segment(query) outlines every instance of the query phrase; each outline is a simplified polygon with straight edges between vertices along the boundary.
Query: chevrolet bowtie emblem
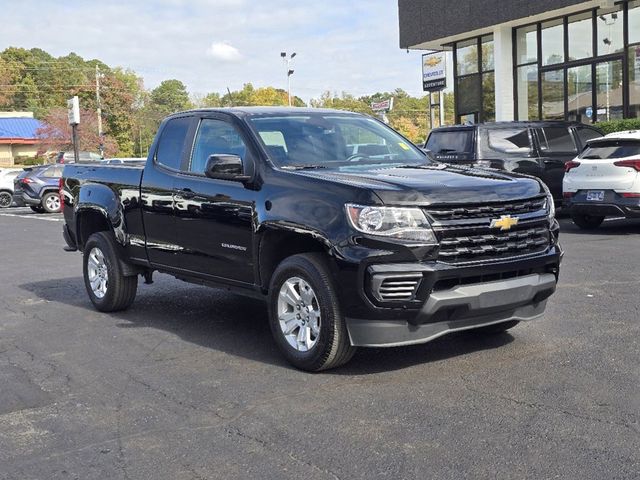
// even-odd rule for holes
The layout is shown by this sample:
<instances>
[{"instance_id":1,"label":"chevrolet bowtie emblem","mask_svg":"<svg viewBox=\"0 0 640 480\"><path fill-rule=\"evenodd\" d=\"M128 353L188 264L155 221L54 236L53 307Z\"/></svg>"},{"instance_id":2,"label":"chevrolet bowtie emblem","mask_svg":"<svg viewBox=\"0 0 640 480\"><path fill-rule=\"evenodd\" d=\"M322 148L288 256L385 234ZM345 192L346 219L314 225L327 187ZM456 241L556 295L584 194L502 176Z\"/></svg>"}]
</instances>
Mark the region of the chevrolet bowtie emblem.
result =
<instances>
[{"instance_id":1,"label":"chevrolet bowtie emblem","mask_svg":"<svg viewBox=\"0 0 640 480\"><path fill-rule=\"evenodd\" d=\"M500 228L501 231L505 231L509 230L514 226L518 225L519 218L515 217L511 217L510 215L506 215L501 217L500 219L492 219L490 226L492 228Z\"/></svg>"}]
</instances>

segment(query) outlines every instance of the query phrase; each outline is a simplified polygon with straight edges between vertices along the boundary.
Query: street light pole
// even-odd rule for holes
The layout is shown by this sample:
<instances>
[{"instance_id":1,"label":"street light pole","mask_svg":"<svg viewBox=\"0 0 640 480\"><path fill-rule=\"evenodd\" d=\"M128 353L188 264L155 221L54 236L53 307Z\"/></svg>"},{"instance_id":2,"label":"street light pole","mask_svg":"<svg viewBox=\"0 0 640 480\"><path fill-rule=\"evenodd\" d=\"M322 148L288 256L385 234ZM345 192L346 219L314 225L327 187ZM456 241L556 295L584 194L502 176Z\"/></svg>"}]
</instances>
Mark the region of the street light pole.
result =
<instances>
[{"instance_id":1,"label":"street light pole","mask_svg":"<svg viewBox=\"0 0 640 480\"><path fill-rule=\"evenodd\" d=\"M291 67L291 62L296 55L295 51L288 57L286 52L281 52L281 57L286 67L287 77L288 106L292 106L291 93L291 77L295 71L289 67Z\"/></svg>"}]
</instances>

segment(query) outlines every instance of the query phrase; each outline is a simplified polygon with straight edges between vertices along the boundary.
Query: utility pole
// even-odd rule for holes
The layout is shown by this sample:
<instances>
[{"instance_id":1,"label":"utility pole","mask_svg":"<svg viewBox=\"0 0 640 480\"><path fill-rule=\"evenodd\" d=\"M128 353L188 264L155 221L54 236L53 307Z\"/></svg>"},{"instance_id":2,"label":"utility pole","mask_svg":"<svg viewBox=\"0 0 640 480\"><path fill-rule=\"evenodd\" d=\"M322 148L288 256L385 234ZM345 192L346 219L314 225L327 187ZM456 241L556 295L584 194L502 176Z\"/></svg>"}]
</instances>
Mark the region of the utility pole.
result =
<instances>
[{"instance_id":1,"label":"utility pole","mask_svg":"<svg viewBox=\"0 0 640 480\"><path fill-rule=\"evenodd\" d=\"M97 111L98 130L99 142L99 150L101 157L104 157L104 147L102 125L102 115L100 93L100 73L98 65L96 65L95 68L96 97Z\"/></svg>"},{"instance_id":2,"label":"utility pole","mask_svg":"<svg viewBox=\"0 0 640 480\"><path fill-rule=\"evenodd\" d=\"M286 66L287 76L288 105L292 107L291 86L291 77L295 71L290 68L291 62L296 55L294 51L288 58L286 52L281 52L281 56Z\"/></svg>"}]
</instances>

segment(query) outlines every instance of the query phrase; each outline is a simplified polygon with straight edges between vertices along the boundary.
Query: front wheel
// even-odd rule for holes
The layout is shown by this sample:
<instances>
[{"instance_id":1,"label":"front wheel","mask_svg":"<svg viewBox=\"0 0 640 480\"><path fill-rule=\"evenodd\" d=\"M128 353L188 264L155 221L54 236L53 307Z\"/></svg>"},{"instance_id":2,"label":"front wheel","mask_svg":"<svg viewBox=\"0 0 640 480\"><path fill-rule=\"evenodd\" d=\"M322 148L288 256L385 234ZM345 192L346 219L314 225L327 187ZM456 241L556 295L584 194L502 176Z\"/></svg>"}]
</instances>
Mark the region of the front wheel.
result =
<instances>
[{"instance_id":1,"label":"front wheel","mask_svg":"<svg viewBox=\"0 0 640 480\"><path fill-rule=\"evenodd\" d=\"M588 230L595 229L600 226L603 222L605 218L604 216L595 216L583 214L572 214L571 216L572 220L579 228Z\"/></svg>"},{"instance_id":2,"label":"front wheel","mask_svg":"<svg viewBox=\"0 0 640 480\"><path fill-rule=\"evenodd\" d=\"M337 367L349 361L357 349L350 344L344 319L340 311L337 293L324 256L317 253L309 253L292 256L286 259L278 266L272 277L269 292L269 316L271 330L277 345L289 362L299 369L310 371L318 371Z\"/></svg>"},{"instance_id":3,"label":"front wheel","mask_svg":"<svg viewBox=\"0 0 640 480\"><path fill-rule=\"evenodd\" d=\"M12 194L8 192L4 191L0 193L0 208L5 208L9 207L12 203Z\"/></svg>"},{"instance_id":4,"label":"front wheel","mask_svg":"<svg viewBox=\"0 0 640 480\"><path fill-rule=\"evenodd\" d=\"M110 312L127 309L133 302L137 291L137 276L125 276L122 272L122 267L116 250L115 239L111 232L99 232L91 235L85 245L83 259L83 272L85 287L93 304L99 311Z\"/></svg>"}]
</instances>

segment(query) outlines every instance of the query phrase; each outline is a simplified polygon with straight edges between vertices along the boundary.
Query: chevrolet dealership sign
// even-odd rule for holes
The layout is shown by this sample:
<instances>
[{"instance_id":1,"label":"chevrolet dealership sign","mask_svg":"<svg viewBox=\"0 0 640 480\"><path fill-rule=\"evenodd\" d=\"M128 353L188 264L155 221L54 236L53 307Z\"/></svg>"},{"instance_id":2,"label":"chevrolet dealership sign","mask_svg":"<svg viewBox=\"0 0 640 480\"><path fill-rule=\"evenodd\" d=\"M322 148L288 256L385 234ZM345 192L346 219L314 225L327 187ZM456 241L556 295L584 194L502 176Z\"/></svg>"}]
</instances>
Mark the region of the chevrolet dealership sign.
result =
<instances>
[{"instance_id":1,"label":"chevrolet dealership sign","mask_svg":"<svg viewBox=\"0 0 640 480\"><path fill-rule=\"evenodd\" d=\"M446 88L446 52L436 52L436 53L423 54L422 61L423 85L423 91L438 91Z\"/></svg>"}]
</instances>

